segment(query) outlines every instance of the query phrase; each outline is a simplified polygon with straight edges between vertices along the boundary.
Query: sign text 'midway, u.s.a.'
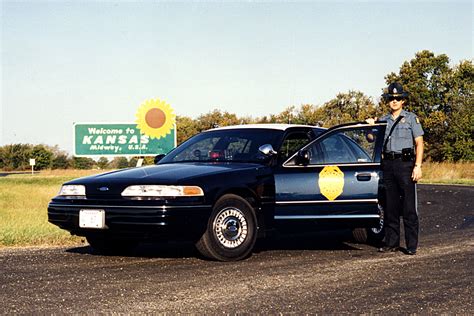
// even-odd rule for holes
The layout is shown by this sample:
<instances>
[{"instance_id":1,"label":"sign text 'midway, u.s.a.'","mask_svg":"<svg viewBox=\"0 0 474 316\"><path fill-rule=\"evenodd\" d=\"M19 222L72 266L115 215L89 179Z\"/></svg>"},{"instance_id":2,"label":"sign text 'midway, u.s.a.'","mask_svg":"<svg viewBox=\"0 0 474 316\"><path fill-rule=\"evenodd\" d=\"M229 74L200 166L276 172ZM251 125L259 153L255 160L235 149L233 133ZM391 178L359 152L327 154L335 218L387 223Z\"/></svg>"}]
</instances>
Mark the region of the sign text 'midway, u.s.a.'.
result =
<instances>
[{"instance_id":1,"label":"sign text 'midway, u.s.a.'","mask_svg":"<svg viewBox=\"0 0 474 316\"><path fill-rule=\"evenodd\" d=\"M74 151L74 156L154 156L160 154L166 154L176 146L176 129L174 125L170 130L168 134L158 139L141 133L136 124L132 123L76 123L74 126L74 142L75 146Z\"/></svg>"}]
</instances>

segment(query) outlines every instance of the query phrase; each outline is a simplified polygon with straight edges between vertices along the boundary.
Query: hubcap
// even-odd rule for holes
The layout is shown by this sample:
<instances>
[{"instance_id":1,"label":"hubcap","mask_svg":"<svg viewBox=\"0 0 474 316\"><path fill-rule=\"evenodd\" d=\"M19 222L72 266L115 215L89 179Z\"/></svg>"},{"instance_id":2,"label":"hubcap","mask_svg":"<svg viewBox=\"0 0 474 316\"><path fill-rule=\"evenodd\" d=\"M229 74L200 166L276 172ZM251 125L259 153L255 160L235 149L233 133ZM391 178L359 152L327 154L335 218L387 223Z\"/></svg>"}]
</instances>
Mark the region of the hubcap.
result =
<instances>
[{"instance_id":1,"label":"hubcap","mask_svg":"<svg viewBox=\"0 0 474 316\"><path fill-rule=\"evenodd\" d=\"M213 224L213 229L216 236L221 245L227 248L235 248L241 245L245 240L248 233L248 227L247 222L244 215L240 210L236 208L230 207L231 208L226 208L220 211L216 217Z\"/></svg>"}]
</instances>

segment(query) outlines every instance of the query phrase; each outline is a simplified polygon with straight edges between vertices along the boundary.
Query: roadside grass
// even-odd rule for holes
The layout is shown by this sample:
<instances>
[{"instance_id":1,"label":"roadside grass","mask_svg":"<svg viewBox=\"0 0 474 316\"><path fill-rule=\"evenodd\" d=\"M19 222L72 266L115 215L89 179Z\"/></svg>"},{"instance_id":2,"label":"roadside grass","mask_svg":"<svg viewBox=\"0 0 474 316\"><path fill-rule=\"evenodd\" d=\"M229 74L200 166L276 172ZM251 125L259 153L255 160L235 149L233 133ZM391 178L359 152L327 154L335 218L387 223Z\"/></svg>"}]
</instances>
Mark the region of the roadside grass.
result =
<instances>
[{"instance_id":1,"label":"roadside grass","mask_svg":"<svg viewBox=\"0 0 474 316\"><path fill-rule=\"evenodd\" d=\"M75 178L96 173L103 172L96 170L55 170L42 172L34 175L26 174L15 174L0 178L0 247L11 246L65 245L70 244L80 244L81 238L72 236L67 232L58 228L47 221L47 206L52 197L57 194L62 183Z\"/></svg>"},{"instance_id":2,"label":"roadside grass","mask_svg":"<svg viewBox=\"0 0 474 316\"><path fill-rule=\"evenodd\" d=\"M431 184L447 184L470 185L474 185L474 163L469 162L459 163L449 163L445 162L441 163L428 162L423 164L422 170L423 174L423 177L420 183Z\"/></svg>"},{"instance_id":3,"label":"roadside grass","mask_svg":"<svg viewBox=\"0 0 474 316\"><path fill-rule=\"evenodd\" d=\"M0 247L19 246L66 245L81 245L81 238L72 236L67 232L47 222L47 206L49 202L58 192L62 183L75 178L104 172L108 170L47 170L33 175L29 174L13 174L6 177L0 177ZM423 183L474 185L474 163L423 163Z\"/></svg>"}]
</instances>

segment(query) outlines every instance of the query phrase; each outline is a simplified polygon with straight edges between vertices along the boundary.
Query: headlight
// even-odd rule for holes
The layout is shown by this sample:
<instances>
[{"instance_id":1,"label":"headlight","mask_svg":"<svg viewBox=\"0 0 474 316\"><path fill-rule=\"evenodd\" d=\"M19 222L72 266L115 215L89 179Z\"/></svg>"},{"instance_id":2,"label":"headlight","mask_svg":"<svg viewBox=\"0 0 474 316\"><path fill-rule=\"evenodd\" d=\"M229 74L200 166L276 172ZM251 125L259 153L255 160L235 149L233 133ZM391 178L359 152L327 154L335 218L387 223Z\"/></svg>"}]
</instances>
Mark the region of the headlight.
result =
<instances>
[{"instance_id":1,"label":"headlight","mask_svg":"<svg viewBox=\"0 0 474 316\"><path fill-rule=\"evenodd\" d=\"M81 185L63 185L59 193L60 196L85 196L85 186Z\"/></svg>"},{"instance_id":2,"label":"headlight","mask_svg":"<svg viewBox=\"0 0 474 316\"><path fill-rule=\"evenodd\" d=\"M203 190L197 186L180 186L158 185L134 185L126 188L121 194L122 196L127 197L168 197L191 196L203 196L204 194Z\"/></svg>"}]
</instances>

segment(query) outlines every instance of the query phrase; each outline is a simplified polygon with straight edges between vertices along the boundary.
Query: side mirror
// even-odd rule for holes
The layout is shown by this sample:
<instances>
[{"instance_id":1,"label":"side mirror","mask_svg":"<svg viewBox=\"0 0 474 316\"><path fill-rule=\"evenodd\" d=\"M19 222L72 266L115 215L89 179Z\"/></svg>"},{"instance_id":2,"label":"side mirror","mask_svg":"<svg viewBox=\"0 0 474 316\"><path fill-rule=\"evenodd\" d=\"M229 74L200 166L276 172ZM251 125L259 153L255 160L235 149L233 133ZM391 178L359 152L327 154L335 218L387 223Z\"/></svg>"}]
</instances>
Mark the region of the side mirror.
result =
<instances>
[{"instance_id":1,"label":"side mirror","mask_svg":"<svg viewBox=\"0 0 474 316\"><path fill-rule=\"evenodd\" d=\"M277 154L277 153L273 148L271 144L265 144L259 147L259 152L260 152L264 155L268 157L272 156Z\"/></svg>"},{"instance_id":2,"label":"side mirror","mask_svg":"<svg viewBox=\"0 0 474 316\"><path fill-rule=\"evenodd\" d=\"M156 165L161 159L165 157L165 154L160 154L156 156L155 155L154 162Z\"/></svg>"},{"instance_id":3,"label":"side mirror","mask_svg":"<svg viewBox=\"0 0 474 316\"><path fill-rule=\"evenodd\" d=\"M310 162L310 155L308 150L300 150L297 154L295 158L295 164L297 165L301 165L305 166L309 164Z\"/></svg>"}]
</instances>

